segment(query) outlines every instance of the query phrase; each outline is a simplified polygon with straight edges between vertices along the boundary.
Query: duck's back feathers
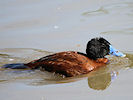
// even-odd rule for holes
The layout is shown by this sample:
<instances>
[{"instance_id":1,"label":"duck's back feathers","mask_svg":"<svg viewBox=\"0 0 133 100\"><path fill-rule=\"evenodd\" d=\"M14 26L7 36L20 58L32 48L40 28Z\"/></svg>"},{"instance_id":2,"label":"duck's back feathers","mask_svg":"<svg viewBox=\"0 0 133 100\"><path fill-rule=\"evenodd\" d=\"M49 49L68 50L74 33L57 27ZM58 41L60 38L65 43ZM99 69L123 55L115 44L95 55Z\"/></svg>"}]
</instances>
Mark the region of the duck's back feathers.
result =
<instances>
[{"instance_id":1,"label":"duck's back feathers","mask_svg":"<svg viewBox=\"0 0 133 100\"><path fill-rule=\"evenodd\" d=\"M100 66L104 65L105 63L98 62L90 59L86 56L84 55L86 54L70 51L66 52L62 52L47 56L44 57L24 65L30 66L28 67L32 68L36 68L39 67L43 68L48 71L50 72L54 72L62 74L68 77L74 76L87 73L95 69Z\"/></svg>"}]
</instances>

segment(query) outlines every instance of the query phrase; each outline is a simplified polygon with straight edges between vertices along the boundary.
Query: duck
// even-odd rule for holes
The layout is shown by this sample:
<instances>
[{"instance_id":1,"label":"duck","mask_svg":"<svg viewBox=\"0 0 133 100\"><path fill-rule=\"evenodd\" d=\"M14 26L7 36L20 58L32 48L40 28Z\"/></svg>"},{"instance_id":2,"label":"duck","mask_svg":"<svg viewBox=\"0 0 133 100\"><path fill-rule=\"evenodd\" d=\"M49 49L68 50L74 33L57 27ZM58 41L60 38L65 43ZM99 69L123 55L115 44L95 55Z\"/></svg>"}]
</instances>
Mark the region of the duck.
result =
<instances>
[{"instance_id":1,"label":"duck","mask_svg":"<svg viewBox=\"0 0 133 100\"><path fill-rule=\"evenodd\" d=\"M110 55L111 55L119 57L125 57L126 55L114 48L105 38L101 37L95 37L97 38L93 38L87 43L86 50L86 54L81 52L75 51L66 51L60 52L45 56L39 59L37 59L27 63L23 63L9 64L4 65L4 68L19 69L23 69L27 68L34 69L44 69L45 71L57 73L63 75L67 77L73 77L78 75L87 74L92 71L97 69L103 66L104 66L109 63L109 59L105 56Z\"/></svg>"}]
</instances>

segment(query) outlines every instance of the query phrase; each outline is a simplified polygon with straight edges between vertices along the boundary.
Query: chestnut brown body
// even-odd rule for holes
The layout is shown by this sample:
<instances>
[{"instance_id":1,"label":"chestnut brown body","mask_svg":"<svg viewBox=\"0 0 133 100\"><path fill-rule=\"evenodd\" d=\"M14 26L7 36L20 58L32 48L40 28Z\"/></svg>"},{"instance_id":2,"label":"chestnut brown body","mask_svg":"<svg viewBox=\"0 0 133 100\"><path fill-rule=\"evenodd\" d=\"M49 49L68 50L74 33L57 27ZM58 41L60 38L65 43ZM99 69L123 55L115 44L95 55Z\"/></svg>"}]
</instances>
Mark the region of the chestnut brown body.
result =
<instances>
[{"instance_id":1,"label":"chestnut brown body","mask_svg":"<svg viewBox=\"0 0 133 100\"><path fill-rule=\"evenodd\" d=\"M25 64L23 63L10 64L6 64L2 67L4 68L21 69L31 68L32 69L40 68L41 69L45 69L46 71L53 72L65 75L65 76L70 77L78 75L85 74L91 72L91 71L103 66L108 62L108 59L104 57L107 55L114 55L118 57L119 56L124 56L124 54L123 54L116 49L112 47L112 45L105 39L101 37L98 38L94 38L89 41L88 42L86 48L86 54L80 52L70 51L65 52L61 52L46 56L36 60L30 62Z\"/></svg>"},{"instance_id":2,"label":"chestnut brown body","mask_svg":"<svg viewBox=\"0 0 133 100\"><path fill-rule=\"evenodd\" d=\"M63 52L57 53L47 56L44 57L37 60L32 61L26 64L25 65L33 69L36 68L41 68L39 67L43 68L48 71L51 72L59 73L64 75L68 77L70 77L74 76L88 73L93 70L100 67L105 65L107 63L108 59L106 58L102 58L95 60L93 60L87 57L87 55L77 52L71 51L67 51L69 52Z\"/></svg>"}]
</instances>

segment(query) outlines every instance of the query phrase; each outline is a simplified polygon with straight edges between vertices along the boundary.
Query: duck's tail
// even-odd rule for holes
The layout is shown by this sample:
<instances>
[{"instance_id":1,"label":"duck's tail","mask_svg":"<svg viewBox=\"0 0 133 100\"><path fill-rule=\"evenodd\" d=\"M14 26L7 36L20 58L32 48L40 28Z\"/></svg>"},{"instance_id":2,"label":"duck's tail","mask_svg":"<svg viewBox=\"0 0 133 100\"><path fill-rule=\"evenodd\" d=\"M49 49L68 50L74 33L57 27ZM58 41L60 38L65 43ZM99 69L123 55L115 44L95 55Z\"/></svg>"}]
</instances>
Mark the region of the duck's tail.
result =
<instances>
[{"instance_id":1,"label":"duck's tail","mask_svg":"<svg viewBox=\"0 0 133 100\"><path fill-rule=\"evenodd\" d=\"M2 66L2 68L6 68L15 69L25 69L30 68L23 63L15 63L13 64L6 64Z\"/></svg>"},{"instance_id":2,"label":"duck's tail","mask_svg":"<svg viewBox=\"0 0 133 100\"><path fill-rule=\"evenodd\" d=\"M34 60L28 63L20 63L6 64L1 67L3 68L16 69L38 69L41 64L42 63L38 62L38 60Z\"/></svg>"}]
</instances>

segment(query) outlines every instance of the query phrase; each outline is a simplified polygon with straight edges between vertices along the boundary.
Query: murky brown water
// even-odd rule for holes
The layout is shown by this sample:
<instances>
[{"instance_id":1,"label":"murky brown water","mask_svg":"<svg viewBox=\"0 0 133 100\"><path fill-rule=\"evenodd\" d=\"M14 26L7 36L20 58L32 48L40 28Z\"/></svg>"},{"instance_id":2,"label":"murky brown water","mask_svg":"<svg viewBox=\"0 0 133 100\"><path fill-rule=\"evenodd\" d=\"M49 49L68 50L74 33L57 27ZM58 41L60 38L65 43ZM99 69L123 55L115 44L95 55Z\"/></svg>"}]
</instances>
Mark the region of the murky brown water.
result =
<instances>
[{"instance_id":1,"label":"murky brown water","mask_svg":"<svg viewBox=\"0 0 133 100\"><path fill-rule=\"evenodd\" d=\"M0 69L0 100L21 100L25 99L32 100L89 100L87 99L95 100L99 99L100 100L131 100L133 91L132 82L133 84L132 74L133 76L133 49L132 45L133 39L133 0L76 0L61 0L63 1L55 0L47 0L42 1L34 0L18 0L20 1L12 0L5 0L0 2L0 66L9 63L18 63L28 62L34 59L37 59L43 56L56 52L72 50L78 51L85 52L86 44L91 38L100 36L104 37L108 40L118 49L123 52L127 54L126 58L109 57L111 63L104 67L85 75L72 78L63 78L62 76L47 72L42 72L38 70L11 70Z\"/></svg>"}]
</instances>

